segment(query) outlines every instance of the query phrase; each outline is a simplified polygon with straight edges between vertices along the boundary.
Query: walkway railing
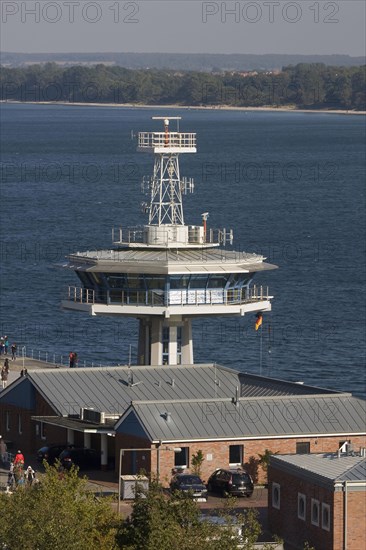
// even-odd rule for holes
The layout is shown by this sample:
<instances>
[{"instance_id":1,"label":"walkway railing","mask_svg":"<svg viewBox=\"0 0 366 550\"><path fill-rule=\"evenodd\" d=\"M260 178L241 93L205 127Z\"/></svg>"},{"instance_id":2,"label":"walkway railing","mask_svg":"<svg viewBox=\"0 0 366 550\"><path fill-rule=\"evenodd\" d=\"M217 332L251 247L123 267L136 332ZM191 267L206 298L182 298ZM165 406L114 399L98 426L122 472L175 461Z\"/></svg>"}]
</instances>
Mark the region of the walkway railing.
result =
<instances>
[{"instance_id":1,"label":"walkway railing","mask_svg":"<svg viewBox=\"0 0 366 550\"><path fill-rule=\"evenodd\" d=\"M35 349L28 346L23 346L22 350L22 354L17 356L17 362L21 363L23 357L36 361L50 365L51 364L59 366L69 367L69 352L62 354L53 352L46 350ZM96 361L78 360L77 363L77 367L101 367L116 366L116 362L112 363L104 363Z\"/></svg>"},{"instance_id":2,"label":"walkway railing","mask_svg":"<svg viewBox=\"0 0 366 550\"><path fill-rule=\"evenodd\" d=\"M167 291L161 290L133 290L103 289L101 292L107 297L103 299L94 290L81 288L82 287L68 286L67 301L83 304L130 305L141 306L180 306L221 305L225 306L258 302L265 301L271 298L269 291L268 286L254 286L249 289L229 289L225 290L221 289L171 290Z\"/></svg>"}]
</instances>

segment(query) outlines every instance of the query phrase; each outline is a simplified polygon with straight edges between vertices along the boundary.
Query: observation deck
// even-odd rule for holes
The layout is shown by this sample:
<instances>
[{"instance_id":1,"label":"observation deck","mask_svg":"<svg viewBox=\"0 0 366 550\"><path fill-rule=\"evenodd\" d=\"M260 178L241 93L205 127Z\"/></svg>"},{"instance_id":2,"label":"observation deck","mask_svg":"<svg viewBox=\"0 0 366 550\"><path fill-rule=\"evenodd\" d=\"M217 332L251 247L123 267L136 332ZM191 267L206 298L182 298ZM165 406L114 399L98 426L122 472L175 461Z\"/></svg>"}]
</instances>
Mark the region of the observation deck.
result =
<instances>
[{"instance_id":1,"label":"observation deck","mask_svg":"<svg viewBox=\"0 0 366 550\"><path fill-rule=\"evenodd\" d=\"M241 316L247 313L270 310L270 300L274 297L269 294L268 286L254 286L250 288L232 289L186 289L138 290L134 289L128 290L107 289L102 291L73 286L69 286L63 305L64 309L84 310L93 315L104 314L111 314L137 316L137 308L140 315L164 316L166 318L174 317L175 315L194 316L198 315L202 316L219 315Z\"/></svg>"}]
</instances>

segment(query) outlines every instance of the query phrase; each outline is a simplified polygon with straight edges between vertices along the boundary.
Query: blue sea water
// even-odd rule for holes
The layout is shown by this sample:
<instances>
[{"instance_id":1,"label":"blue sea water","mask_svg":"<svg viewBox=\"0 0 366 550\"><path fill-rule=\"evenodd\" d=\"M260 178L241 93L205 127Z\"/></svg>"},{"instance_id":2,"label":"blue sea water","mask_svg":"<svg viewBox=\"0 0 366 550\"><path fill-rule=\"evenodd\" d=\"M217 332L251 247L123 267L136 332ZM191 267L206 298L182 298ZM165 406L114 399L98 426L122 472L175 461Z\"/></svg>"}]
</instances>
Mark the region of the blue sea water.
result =
<instances>
[{"instance_id":1,"label":"blue sea water","mask_svg":"<svg viewBox=\"0 0 366 550\"><path fill-rule=\"evenodd\" d=\"M257 277L256 283L268 285L274 297L272 312L265 315L262 336L262 374L347 391L365 397L365 155L365 118L361 116L302 113L178 110L168 113L182 116L181 130L197 132L198 154L181 156L181 174L195 177L195 193L185 197L185 222L199 225L202 212L209 211L209 226L234 228L234 249L261 253L280 268ZM74 273L57 267L69 252L111 247L111 226L143 224L147 221L139 206L144 197L139 190L143 174L152 174L153 157L136 153L136 140L131 139L131 132L158 130L150 116L167 114L165 109L26 105L2 104L1 109L1 333L31 351L66 357L71 349L78 351L80 363L109 364L135 362L138 322L132 319L93 318L83 314L60 311L60 302L67 285L79 283ZM254 329L254 315L241 318L198 319L194 322L195 362L215 362L244 371L259 373L261 339Z\"/></svg>"}]
</instances>

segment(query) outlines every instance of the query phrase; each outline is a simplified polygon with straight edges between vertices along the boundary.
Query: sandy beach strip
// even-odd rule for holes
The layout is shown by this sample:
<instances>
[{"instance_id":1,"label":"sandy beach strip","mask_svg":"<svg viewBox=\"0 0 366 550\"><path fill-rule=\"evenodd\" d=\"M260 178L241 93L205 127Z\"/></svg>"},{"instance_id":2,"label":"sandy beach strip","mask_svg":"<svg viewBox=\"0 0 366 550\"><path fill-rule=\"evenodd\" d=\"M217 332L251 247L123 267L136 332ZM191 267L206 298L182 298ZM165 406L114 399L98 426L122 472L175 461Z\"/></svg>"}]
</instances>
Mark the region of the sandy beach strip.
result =
<instances>
[{"instance_id":1,"label":"sandy beach strip","mask_svg":"<svg viewBox=\"0 0 366 550\"><path fill-rule=\"evenodd\" d=\"M91 107L102 107L125 108L159 109L200 110L229 111L260 112L275 112L308 113L354 115L366 115L366 111L344 110L308 109L298 109L294 106L275 107L271 106L255 107L247 107L223 105L197 106L191 106L175 104L155 104L151 105L147 104L119 103L96 103L74 102L59 102L33 101L27 102L12 100L0 100L1 104L23 104L60 106Z\"/></svg>"}]
</instances>

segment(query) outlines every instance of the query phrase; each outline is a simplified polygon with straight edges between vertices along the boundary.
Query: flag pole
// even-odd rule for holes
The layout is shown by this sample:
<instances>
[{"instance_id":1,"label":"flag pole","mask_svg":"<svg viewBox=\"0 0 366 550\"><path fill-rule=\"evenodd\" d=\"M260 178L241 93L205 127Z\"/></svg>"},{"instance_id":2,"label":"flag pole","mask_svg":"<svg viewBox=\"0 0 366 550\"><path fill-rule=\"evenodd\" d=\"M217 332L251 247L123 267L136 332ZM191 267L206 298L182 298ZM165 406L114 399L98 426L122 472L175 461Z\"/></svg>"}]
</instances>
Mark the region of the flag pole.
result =
<instances>
[{"instance_id":1,"label":"flag pole","mask_svg":"<svg viewBox=\"0 0 366 550\"><path fill-rule=\"evenodd\" d=\"M259 370L261 376L262 374L262 366L263 346L263 327L262 329L263 317L262 315L259 311L256 315L255 329L257 332L260 328L260 333L259 356L260 354L259 361Z\"/></svg>"},{"instance_id":2,"label":"flag pole","mask_svg":"<svg viewBox=\"0 0 366 550\"><path fill-rule=\"evenodd\" d=\"M260 328L260 357L259 374L262 375L262 367L263 349L263 325L261 325Z\"/></svg>"}]
</instances>

